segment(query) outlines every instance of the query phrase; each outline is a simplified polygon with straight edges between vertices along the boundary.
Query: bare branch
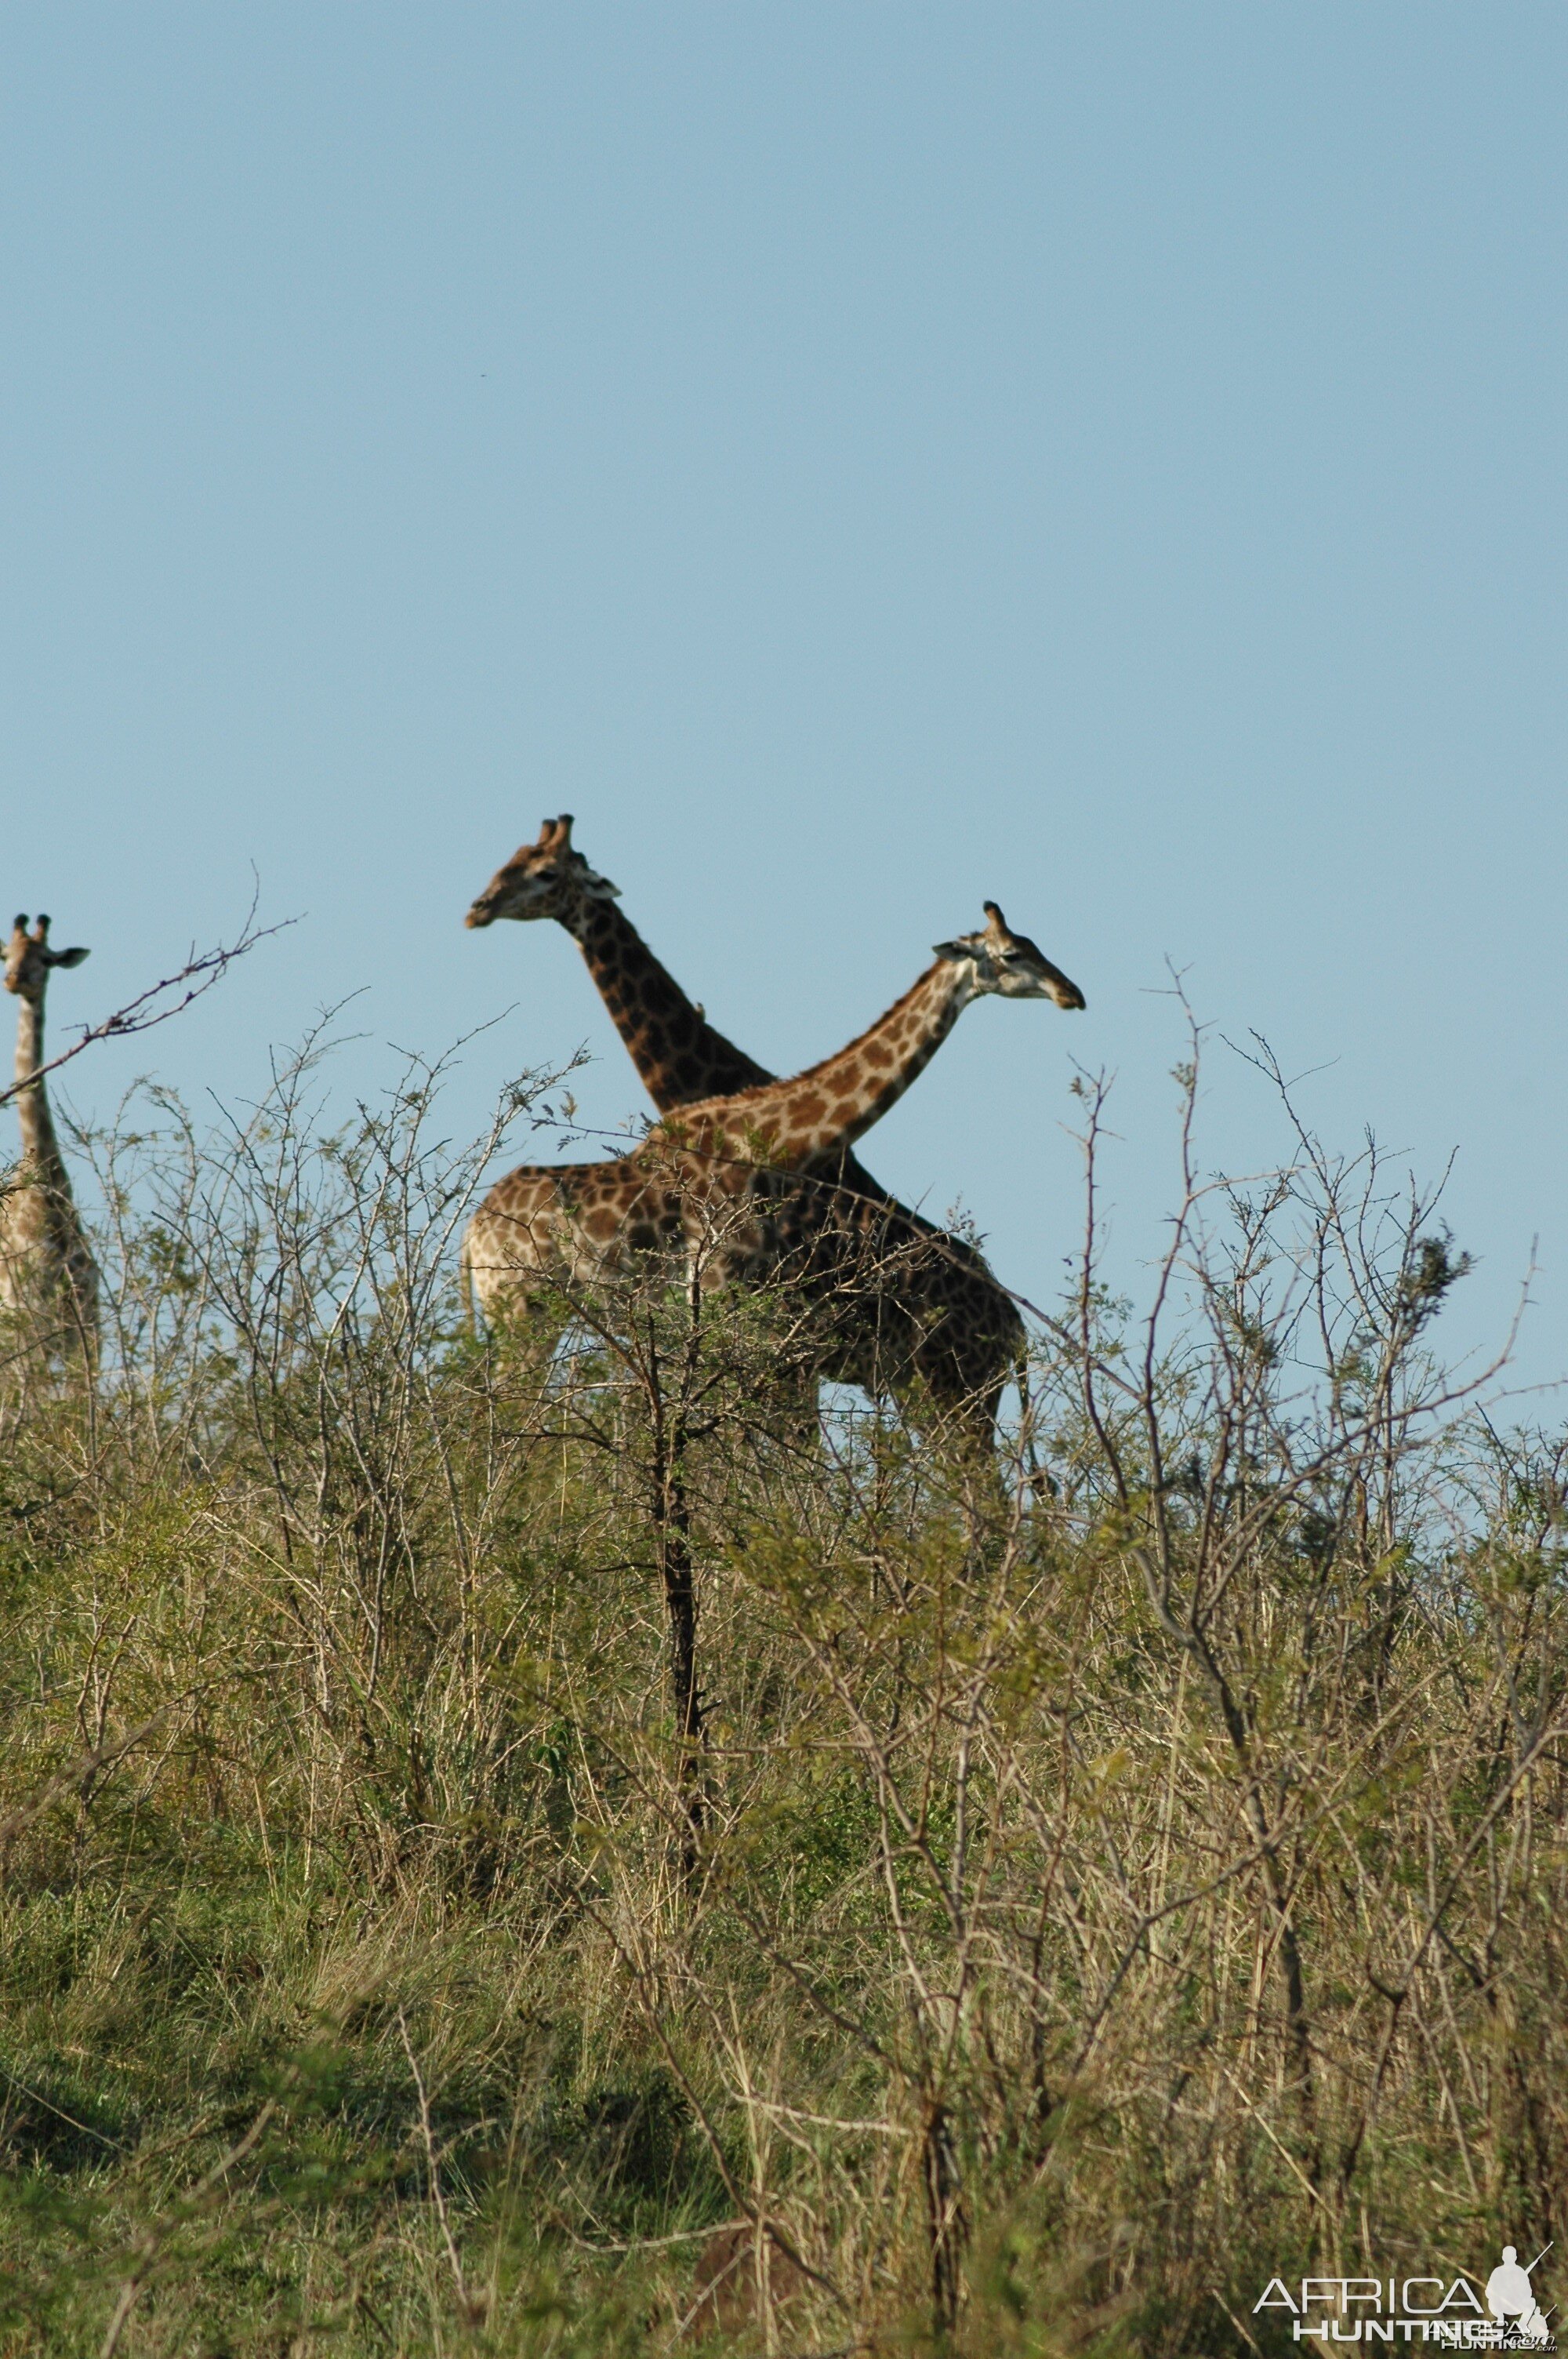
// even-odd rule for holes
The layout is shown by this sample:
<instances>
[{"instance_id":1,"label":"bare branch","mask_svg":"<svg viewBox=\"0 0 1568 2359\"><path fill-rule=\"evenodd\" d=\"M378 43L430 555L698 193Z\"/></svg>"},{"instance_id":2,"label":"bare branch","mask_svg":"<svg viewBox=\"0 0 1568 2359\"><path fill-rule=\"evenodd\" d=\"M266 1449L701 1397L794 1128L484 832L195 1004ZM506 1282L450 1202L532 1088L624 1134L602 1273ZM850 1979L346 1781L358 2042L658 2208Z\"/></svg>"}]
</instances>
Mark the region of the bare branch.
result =
<instances>
[{"instance_id":1,"label":"bare branch","mask_svg":"<svg viewBox=\"0 0 1568 2359\"><path fill-rule=\"evenodd\" d=\"M151 985L100 1023L82 1028L77 1039L23 1080L0 1089L0 1107L102 1040L124 1038L150 1029L181 1012L222 979L229 967L260 942L299 921L291 918L265 927L256 926L254 899L235 941L198 953L194 951L180 970Z\"/></svg>"}]
</instances>

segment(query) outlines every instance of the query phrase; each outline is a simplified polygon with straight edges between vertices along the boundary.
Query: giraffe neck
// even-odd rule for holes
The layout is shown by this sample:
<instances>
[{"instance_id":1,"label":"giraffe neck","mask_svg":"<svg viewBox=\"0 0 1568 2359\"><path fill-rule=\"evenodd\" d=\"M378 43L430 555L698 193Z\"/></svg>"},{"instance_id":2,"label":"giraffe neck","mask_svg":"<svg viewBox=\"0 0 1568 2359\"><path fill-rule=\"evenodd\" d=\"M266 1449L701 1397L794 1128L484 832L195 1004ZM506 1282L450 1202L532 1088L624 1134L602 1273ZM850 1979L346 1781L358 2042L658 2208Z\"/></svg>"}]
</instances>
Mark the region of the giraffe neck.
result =
<instances>
[{"instance_id":1,"label":"giraffe neck","mask_svg":"<svg viewBox=\"0 0 1568 2359\"><path fill-rule=\"evenodd\" d=\"M25 1159L30 1179L42 1179L54 1190L66 1186L66 1173L42 1079L33 1079L44 1060L42 1006L24 998L19 1002L15 1078L21 1086L16 1100Z\"/></svg>"},{"instance_id":2,"label":"giraffe neck","mask_svg":"<svg viewBox=\"0 0 1568 2359\"><path fill-rule=\"evenodd\" d=\"M775 1160L795 1168L849 1147L888 1111L930 1061L976 990L973 970L965 962L940 958L883 1016L838 1053L788 1082L750 1091L702 1109L703 1120L694 1127L693 1144L723 1131L730 1137L760 1139Z\"/></svg>"},{"instance_id":3,"label":"giraffe neck","mask_svg":"<svg viewBox=\"0 0 1568 2359\"><path fill-rule=\"evenodd\" d=\"M771 1084L776 1078L711 1027L613 901L586 897L568 928L578 942L593 980L646 1088L661 1111Z\"/></svg>"}]
</instances>

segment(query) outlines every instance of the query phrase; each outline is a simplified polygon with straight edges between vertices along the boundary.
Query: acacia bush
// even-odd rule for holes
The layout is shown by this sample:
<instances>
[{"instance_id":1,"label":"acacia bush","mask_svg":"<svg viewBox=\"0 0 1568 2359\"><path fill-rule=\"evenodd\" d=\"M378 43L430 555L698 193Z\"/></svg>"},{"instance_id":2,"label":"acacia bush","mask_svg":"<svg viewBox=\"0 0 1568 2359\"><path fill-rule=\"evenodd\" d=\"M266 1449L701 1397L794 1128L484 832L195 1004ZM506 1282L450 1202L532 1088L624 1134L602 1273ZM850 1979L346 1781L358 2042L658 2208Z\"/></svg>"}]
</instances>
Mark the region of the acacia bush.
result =
<instances>
[{"instance_id":1,"label":"acacia bush","mask_svg":"<svg viewBox=\"0 0 1568 2359\"><path fill-rule=\"evenodd\" d=\"M16 1340L0 1411L0 1583L3 1587L0 2350L100 2354L786 2352L1229 2354L1267 2343L1250 2306L1273 2273L1487 2267L1503 2237L1533 2249L1568 2232L1563 1443L1501 1429L1434 1354L1442 1303L1466 1266L1426 1202L1395 1193L1374 1152L1339 1164L1301 1132L1292 1169L1244 1190L1195 1177L1185 1071L1184 1195L1141 1316L1104 1291L1094 1201L1102 1102L1086 1091L1087 1197L1077 1278L1054 1316L1036 1320L1030 1397L989 1472L922 1412L838 1405L821 1438L803 1427L792 1375L810 1341L789 1300L715 1292L658 1266L479 1342L455 1296L455 1239L496 1136L455 1153L438 1133L438 1072L329 1125L312 1051L244 1119L201 1137L168 1099L98 1143L107 1325L97 1391L47 1382ZM548 1120L545 1080L519 1090L506 1119Z\"/></svg>"}]
</instances>

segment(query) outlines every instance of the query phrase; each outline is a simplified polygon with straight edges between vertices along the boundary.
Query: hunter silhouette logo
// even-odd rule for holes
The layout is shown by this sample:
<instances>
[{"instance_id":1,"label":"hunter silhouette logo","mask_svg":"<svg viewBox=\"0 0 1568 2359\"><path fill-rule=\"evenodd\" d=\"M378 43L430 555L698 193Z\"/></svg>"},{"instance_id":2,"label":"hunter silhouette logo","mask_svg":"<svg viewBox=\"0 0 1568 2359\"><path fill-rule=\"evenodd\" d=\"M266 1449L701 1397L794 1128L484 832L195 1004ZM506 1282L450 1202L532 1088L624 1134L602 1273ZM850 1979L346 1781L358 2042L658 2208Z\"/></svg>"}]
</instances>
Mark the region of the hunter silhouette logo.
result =
<instances>
[{"instance_id":1,"label":"hunter silhouette logo","mask_svg":"<svg viewBox=\"0 0 1568 2359\"><path fill-rule=\"evenodd\" d=\"M1544 2316L1537 2302L1531 2286L1531 2275L1542 2254L1528 2268L1519 2266L1516 2248L1510 2245L1504 2247L1502 2260L1488 2277L1486 2288L1487 2304L1494 2321L1514 2328L1524 2345L1536 2348L1555 2347Z\"/></svg>"},{"instance_id":2,"label":"hunter silhouette logo","mask_svg":"<svg viewBox=\"0 0 1568 2359\"><path fill-rule=\"evenodd\" d=\"M1413 2344L1461 2350L1555 2351L1558 2346L1531 2277L1552 2247L1548 2244L1528 2267L1519 2264L1516 2246L1509 2245L1481 2290L1465 2276L1411 2275L1402 2278L1314 2277L1301 2279L1298 2297L1279 2277L1272 2277L1253 2307L1253 2316L1279 2310L1288 2314L1292 2342L1317 2339L1320 2348L1329 2343ZM1282 2331L1287 2318L1275 2321Z\"/></svg>"}]
</instances>

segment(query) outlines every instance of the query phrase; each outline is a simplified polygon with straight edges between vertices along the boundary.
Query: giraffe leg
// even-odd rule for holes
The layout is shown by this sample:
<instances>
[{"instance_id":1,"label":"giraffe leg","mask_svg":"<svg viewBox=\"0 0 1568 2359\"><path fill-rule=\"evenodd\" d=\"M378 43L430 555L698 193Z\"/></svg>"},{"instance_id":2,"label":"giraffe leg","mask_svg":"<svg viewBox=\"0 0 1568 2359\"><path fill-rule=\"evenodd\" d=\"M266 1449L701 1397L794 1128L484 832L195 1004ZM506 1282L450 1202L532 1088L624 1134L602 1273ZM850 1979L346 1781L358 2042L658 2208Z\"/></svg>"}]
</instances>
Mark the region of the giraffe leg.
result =
<instances>
[{"instance_id":1,"label":"giraffe leg","mask_svg":"<svg viewBox=\"0 0 1568 2359\"><path fill-rule=\"evenodd\" d=\"M484 1325L490 1340L531 1377L542 1378L549 1369L569 1321L569 1308L558 1293L544 1286L528 1288L517 1288L483 1303Z\"/></svg>"}]
</instances>

